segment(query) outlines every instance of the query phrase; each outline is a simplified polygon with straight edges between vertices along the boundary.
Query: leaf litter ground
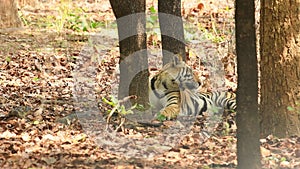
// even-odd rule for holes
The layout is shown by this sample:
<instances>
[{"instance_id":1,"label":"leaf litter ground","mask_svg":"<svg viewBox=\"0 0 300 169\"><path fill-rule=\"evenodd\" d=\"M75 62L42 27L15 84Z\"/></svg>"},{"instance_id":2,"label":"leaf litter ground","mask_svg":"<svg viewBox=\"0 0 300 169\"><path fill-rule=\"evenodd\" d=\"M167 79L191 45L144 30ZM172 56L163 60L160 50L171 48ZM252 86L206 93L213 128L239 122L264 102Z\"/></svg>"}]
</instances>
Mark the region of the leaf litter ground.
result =
<instances>
[{"instance_id":1,"label":"leaf litter ground","mask_svg":"<svg viewBox=\"0 0 300 169\"><path fill-rule=\"evenodd\" d=\"M44 1L34 7L26 6L21 9L22 18L25 23L25 28L17 31L1 31L0 46L0 94L0 119L0 168L236 168L236 145L235 128L228 132L214 135L203 142L196 128L187 134L179 143L168 150L154 156L149 160L142 155L128 158L116 153L110 153L103 147L96 143L95 135L88 135L84 128L84 123L80 123L74 114L80 107L74 100L74 71L79 63L84 68L91 66L89 62L82 60L80 56L89 55L93 58L101 55L100 61L96 66L96 99L100 100L116 94L118 75L117 67L119 58L116 30L112 23L112 29L104 29L114 33L103 33L110 37L100 35L91 42L89 35L97 31L103 32L103 26L96 29L89 28L88 33L76 22L70 12L62 13L67 9L73 11L74 16L79 15L76 11L81 8L86 17L81 20L87 19L105 24L110 23L114 18L108 1L100 2L70 2L66 3L53 1L49 2ZM193 27L197 27L198 33L187 27L189 57L188 64L194 68L203 82L203 91L218 89L236 91L236 83L234 41L233 1L204 1L200 3L183 1L183 14L185 19ZM261 147L263 168L300 168L300 138L295 137L284 139L270 137L261 140ZM159 53L160 39L154 32L149 32L148 37L149 58L150 69L154 71L158 70L161 63L156 61L162 58ZM125 132L118 132L119 136L129 137L142 139L159 135L163 128L141 127L132 128L125 125ZM224 76L220 77L215 68L220 66L220 62L215 62L214 57L218 57L224 70ZM104 113L112 107L99 103L99 113ZM53 22L58 14L69 18L63 22ZM155 2L147 2L147 8L153 6L157 9ZM175 124L171 122L165 122L164 126L169 126ZM84 69L80 72L83 77L88 69Z\"/></svg>"}]
</instances>

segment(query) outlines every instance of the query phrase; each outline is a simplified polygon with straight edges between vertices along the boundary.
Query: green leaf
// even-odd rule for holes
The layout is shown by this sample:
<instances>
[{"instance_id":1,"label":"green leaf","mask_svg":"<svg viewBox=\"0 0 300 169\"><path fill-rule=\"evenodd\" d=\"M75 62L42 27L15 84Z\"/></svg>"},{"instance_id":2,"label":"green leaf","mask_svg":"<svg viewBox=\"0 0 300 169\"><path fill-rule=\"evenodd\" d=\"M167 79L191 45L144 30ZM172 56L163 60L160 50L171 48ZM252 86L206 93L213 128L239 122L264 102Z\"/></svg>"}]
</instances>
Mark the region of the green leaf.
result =
<instances>
[{"instance_id":1,"label":"green leaf","mask_svg":"<svg viewBox=\"0 0 300 169\"><path fill-rule=\"evenodd\" d=\"M288 160L284 157L283 157L279 160L282 162Z\"/></svg>"},{"instance_id":2,"label":"green leaf","mask_svg":"<svg viewBox=\"0 0 300 169\"><path fill-rule=\"evenodd\" d=\"M98 27L98 23L96 22L91 22L90 27L94 29Z\"/></svg>"},{"instance_id":3,"label":"green leaf","mask_svg":"<svg viewBox=\"0 0 300 169\"><path fill-rule=\"evenodd\" d=\"M162 121L160 122L167 120L167 118L163 115L159 113L157 116L157 120Z\"/></svg>"},{"instance_id":4,"label":"green leaf","mask_svg":"<svg viewBox=\"0 0 300 169\"><path fill-rule=\"evenodd\" d=\"M230 10L229 6L226 6L225 9L225 11L229 11Z\"/></svg>"},{"instance_id":5,"label":"green leaf","mask_svg":"<svg viewBox=\"0 0 300 169\"><path fill-rule=\"evenodd\" d=\"M133 114L135 113L131 110L127 110L127 114Z\"/></svg>"},{"instance_id":6,"label":"green leaf","mask_svg":"<svg viewBox=\"0 0 300 169\"><path fill-rule=\"evenodd\" d=\"M113 96L111 96L111 100L114 104L118 104L118 99L117 99Z\"/></svg>"},{"instance_id":7,"label":"green leaf","mask_svg":"<svg viewBox=\"0 0 300 169\"><path fill-rule=\"evenodd\" d=\"M131 106L130 110L135 109L139 106L138 105L136 102L133 106Z\"/></svg>"},{"instance_id":8,"label":"green leaf","mask_svg":"<svg viewBox=\"0 0 300 169\"><path fill-rule=\"evenodd\" d=\"M124 105L123 104L120 108L120 112L122 115L126 115L127 113L127 112Z\"/></svg>"},{"instance_id":9,"label":"green leaf","mask_svg":"<svg viewBox=\"0 0 300 169\"><path fill-rule=\"evenodd\" d=\"M77 16L75 14L71 13L69 13L69 16L73 17Z\"/></svg>"},{"instance_id":10,"label":"green leaf","mask_svg":"<svg viewBox=\"0 0 300 169\"><path fill-rule=\"evenodd\" d=\"M158 18L157 16L150 16L149 18L149 22L153 24L157 22Z\"/></svg>"},{"instance_id":11,"label":"green leaf","mask_svg":"<svg viewBox=\"0 0 300 169\"><path fill-rule=\"evenodd\" d=\"M136 104L132 107L135 107L132 109L136 109L141 111L145 111L147 109L141 104Z\"/></svg>"},{"instance_id":12,"label":"green leaf","mask_svg":"<svg viewBox=\"0 0 300 169\"><path fill-rule=\"evenodd\" d=\"M89 31L88 30L88 29L85 25L83 28L84 33L85 32Z\"/></svg>"},{"instance_id":13,"label":"green leaf","mask_svg":"<svg viewBox=\"0 0 300 169\"><path fill-rule=\"evenodd\" d=\"M7 56L6 59L7 62L10 62L11 61L11 57L9 56Z\"/></svg>"},{"instance_id":14,"label":"green leaf","mask_svg":"<svg viewBox=\"0 0 300 169\"><path fill-rule=\"evenodd\" d=\"M295 111L295 108L294 108L290 106L288 106L287 109L289 111Z\"/></svg>"},{"instance_id":15,"label":"green leaf","mask_svg":"<svg viewBox=\"0 0 300 169\"><path fill-rule=\"evenodd\" d=\"M110 101L103 97L102 99L104 103L108 104L112 106L115 106L115 103L112 101Z\"/></svg>"},{"instance_id":16,"label":"green leaf","mask_svg":"<svg viewBox=\"0 0 300 169\"><path fill-rule=\"evenodd\" d=\"M34 121L33 122L34 125L38 125L40 122L36 120Z\"/></svg>"},{"instance_id":17,"label":"green leaf","mask_svg":"<svg viewBox=\"0 0 300 169\"><path fill-rule=\"evenodd\" d=\"M38 81L40 79L38 77L34 77L33 80L34 81Z\"/></svg>"},{"instance_id":18,"label":"green leaf","mask_svg":"<svg viewBox=\"0 0 300 169\"><path fill-rule=\"evenodd\" d=\"M156 11L154 7L155 6L151 6L149 9L151 13L156 13Z\"/></svg>"}]
</instances>

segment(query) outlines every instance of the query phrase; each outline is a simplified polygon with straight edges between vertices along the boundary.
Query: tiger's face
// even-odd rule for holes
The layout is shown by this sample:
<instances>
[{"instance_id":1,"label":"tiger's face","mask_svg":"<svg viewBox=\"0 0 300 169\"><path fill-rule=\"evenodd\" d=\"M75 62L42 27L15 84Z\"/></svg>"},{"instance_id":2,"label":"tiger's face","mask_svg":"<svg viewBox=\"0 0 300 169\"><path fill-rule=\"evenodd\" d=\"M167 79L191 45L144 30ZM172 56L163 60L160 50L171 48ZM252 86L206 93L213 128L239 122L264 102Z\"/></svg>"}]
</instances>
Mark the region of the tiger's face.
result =
<instances>
[{"instance_id":1,"label":"tiger's face","mask_svg":"<svg viewBox=\"0 0 300 169\"><path fill-rule=\"evenodd\" d=\"M188 67L185 63L186 62L180 61L175 59L174 62L169 63L164 66L158 73L151 78L150 85L152 91L153 89L153 92L157 92L158 96L164 94L168 92L177 91L179 92L180 89L197 89L200 85L201 84L199 78L193 73L192 69Z\"/></svg>"}]
</instances>

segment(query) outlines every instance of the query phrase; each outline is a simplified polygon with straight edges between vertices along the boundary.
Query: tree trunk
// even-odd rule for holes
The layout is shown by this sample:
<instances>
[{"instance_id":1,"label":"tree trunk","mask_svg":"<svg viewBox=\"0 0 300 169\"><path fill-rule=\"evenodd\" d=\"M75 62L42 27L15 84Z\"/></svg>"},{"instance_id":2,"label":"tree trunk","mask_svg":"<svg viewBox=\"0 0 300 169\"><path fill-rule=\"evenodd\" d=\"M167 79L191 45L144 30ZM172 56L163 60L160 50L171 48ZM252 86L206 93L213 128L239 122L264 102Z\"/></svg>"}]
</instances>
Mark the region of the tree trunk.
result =
<instances>
[{"instance_id":1,"label":"tree trunk","mask_svg":"<svg viewBox=\"0 0 300 169\"><path fill-rule=\"evenodd\" d=\"M236 39L237 61L238 84L237 93L237 143L238 169L261 169L260 154L260 144L259 140L260 136L259 124L258 103L258 72L256 48L256 44L255 23L254 14L255 10L254 5L254 1L244 0L236 0L236 14L235 18L236 24Z\"/></svg>"},{"instance_id":2,"label":"tree trunk","mask_svg":"<svg viewBox=\"0 0 300 169\"><path fill-rule=\"evenodd\" d=\"M261 123L262 131L262 135L265 136L272 134L278 137L285 137L295 135L300 135L300 122L299 118L300 106L299 108L300 100L300 23L300 12L299 8L300 4L300 0L289 1L281 0L261 0L261 26L260 30L261 34L261 96L261 115L262 119Z\"/></svg>"},{"instance_id":3,"label":"tree trunk","mask_svg":"<svg viewBox=\"0 0 300 169\"><path fill-rule=\"evenodd\" d=\"M18 3L18 7L23 8L21 7L27 6L31 6L32 7L36 6L36 5L38 2L38 0L18 0L17 3Z\"/></svg>"},{"instance_id":4,"label":"tree trunk","mask_svg":"<svg viewBox=\"0 0 300 169\"><path fill-rule=\"evenodd\" d=\"M15 1L13 0L0 0L0 29L7 28L12 28L21 27L22 25L22 23L18 15L18 12Z\"/></svg>"},{"instance_id":5,"label":"tree trunk","mask_svg":"<svg viewBox=\"0 0 300 169\"><path fill-rule=\"evenodd\" d=\"M145 0L110 0L110 2L117 20L119 40L120 56L120 80L118 98L121 99L130 95L136 95L137 99L132 101L139 104L144 105L146 108L148 105L148 75L149 77L148 64L147 50L146 41L146 30L145 9L146 7Z\"/></svg>"},{"instance_id":6,"label":"tree trunk","mask_svg":"<svg viewBox=\"0 0 300 169\"><path fill-rule=\"evenodd\" d=\"M184 34L183 26L183 22L181 16L181 0L158 0L158 4L159 20L160 27L162 39L163 59L163 63L164 65L172 61L173 59L173 55L175 54L179 54L185 62L185 59L186 61Z\"/></svg>"}]
</instances>

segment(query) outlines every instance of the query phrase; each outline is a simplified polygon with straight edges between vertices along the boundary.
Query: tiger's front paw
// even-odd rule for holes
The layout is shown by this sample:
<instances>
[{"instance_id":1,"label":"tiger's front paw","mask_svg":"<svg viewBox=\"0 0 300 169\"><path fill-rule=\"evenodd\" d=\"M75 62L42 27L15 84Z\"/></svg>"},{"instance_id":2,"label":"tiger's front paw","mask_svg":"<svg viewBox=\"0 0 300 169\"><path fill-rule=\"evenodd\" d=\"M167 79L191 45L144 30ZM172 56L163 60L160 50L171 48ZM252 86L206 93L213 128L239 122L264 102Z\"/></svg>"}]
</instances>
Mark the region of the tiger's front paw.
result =
<instances>
[{"instance_id":1,"label":"tiger's front paw","mask_svg":"<svg viewBox=\"0 0 300 169\"><path fill-rule=\"evenodd\" d=\"M170 105L164 108L160 113L162 115L168 119L169 120L175 119L178 115L180 111L180 109L178 105L174 104L173 104L171 105Z\"/></svg>"}]
</instances>

